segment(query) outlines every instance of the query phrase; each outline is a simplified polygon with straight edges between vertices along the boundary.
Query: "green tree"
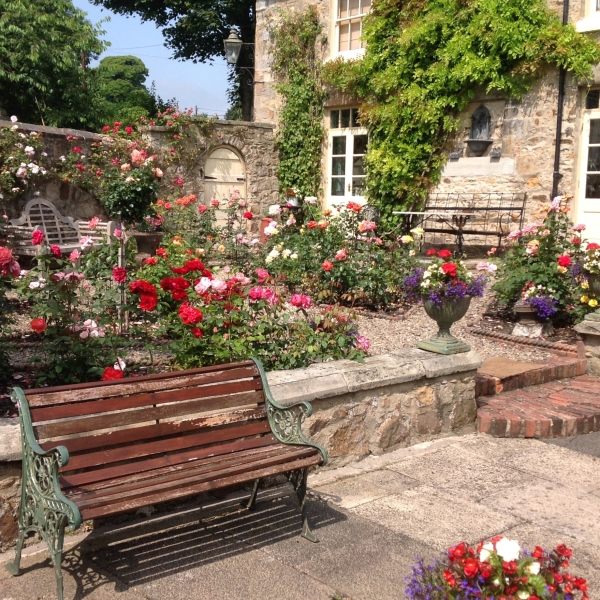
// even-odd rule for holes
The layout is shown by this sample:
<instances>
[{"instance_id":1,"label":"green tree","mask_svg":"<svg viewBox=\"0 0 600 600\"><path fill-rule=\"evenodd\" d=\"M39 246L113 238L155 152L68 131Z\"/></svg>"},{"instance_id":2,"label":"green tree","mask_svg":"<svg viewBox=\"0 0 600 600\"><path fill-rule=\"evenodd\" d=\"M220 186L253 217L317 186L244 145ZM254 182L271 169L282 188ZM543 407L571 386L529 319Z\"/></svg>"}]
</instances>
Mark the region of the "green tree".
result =
<instances>
[{"instance_id":1,"label":"green tree","mask_svg":"<svg viewBox=\"0 0 600 600\"><path fill-rule=\"evenodd\" d=\"M91 0L94 4L103 6L119 14L131 15L136 13L145 21L153 21L162 28L167 47L173 49L175 58L190 60L194 62L210 62L216 57L224 57L223 41L229 34L230 28L235 26L243 43L254 43L255 35L255 0L165 0ZM239 88L244 120L251 120L253 96L253 87L247 76L240 79ZM253 58L248 46L243 48L238 61L240 67L253 67Z\"/></svg>"},{"instance_id":2,"label":"green tree","mask_svg":"<svg viewBox=\"0 0 600 600\"><path fill-rule=\"evenodd\" d=\"M143 116L154 116L157 111L157 102L155 96L145 87L144 83L148 75L148 70L142 60L134 56L110 56L101 60L96 70L97 85L104 105L103 112L107 121L120 121L128 123L132 123Z\"/></svg>"},{"instance_id":3,"label":"green tree","mask_svg":"<svg viewBox=\"0 0 600 600\"><path fill-rule=\"evenodd\" d=\"M87 68L89 61L103 51L107 45L98 38L103 32L87 20L85 13L75 8L70 0L0 0L0 104L11 114L17 115L21 121L67 127L96 128L101 120L100 108L96 99L97 88L95 84L92 71Z\"/></svg>"}]
</instances>

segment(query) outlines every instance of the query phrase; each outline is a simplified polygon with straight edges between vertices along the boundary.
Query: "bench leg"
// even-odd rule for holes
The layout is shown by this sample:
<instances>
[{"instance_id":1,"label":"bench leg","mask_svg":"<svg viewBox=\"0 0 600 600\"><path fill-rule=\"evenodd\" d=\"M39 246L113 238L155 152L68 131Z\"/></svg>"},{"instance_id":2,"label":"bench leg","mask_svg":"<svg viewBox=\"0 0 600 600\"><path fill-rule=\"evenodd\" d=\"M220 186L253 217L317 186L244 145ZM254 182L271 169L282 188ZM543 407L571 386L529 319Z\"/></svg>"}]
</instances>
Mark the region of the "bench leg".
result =
<instances>
[{"instance_id":1,"label":"bench leg","mask_svg":"<svg viewBox=\"0 0 600 600\"><path fill-rule=\"evenodd\" d=\"M57 594L58 600L63 600L63 578L61 564L62 566L63 549L64 531L67 524L66 519L61 519L61 522L58 527L56 538L51 537L45 541L47 541L51 556L54 568L57 586Z\"/></svg>"},{"instance_id":2,"label":"bench leg","mask_svg":"<svg viewBox=\"0 0 600 600\"><path fill-rule=\"evenodd\" d=\"M254 483L252 492L250 497L248 501L243 501L241 506L249 510L253 510L255 508L256 502L257 493L260 481L260 479L256 479Z\"/></svg>"},{"instance_id":3,"label":"bench leg","mask_svg":"<svg viewBox=\"0 0 600 600\"><path fill-rule=\"evenodd\" d=\"M304 468L294 473L291 479L299 501L301 511L301 515L303 524L301 536L315 543L319 541L317 537L312 532L309 526L306 511L306 496L307 488L308 468Z\"/></svg>"},{"instance_id":4,"label":"bench leg","mask_svg":"<svg viewBox=\"0 0 600 600\"><path fill-rule=\"evenodd\" d=\"M6 564L6 568L12 575L17 576L20 574L20 564L22 548L25 539L27 535L27 533L23 531L19 531L18 540L16 545L16 549L15 558L13 562Z\"/></svg>"}]
</instances>

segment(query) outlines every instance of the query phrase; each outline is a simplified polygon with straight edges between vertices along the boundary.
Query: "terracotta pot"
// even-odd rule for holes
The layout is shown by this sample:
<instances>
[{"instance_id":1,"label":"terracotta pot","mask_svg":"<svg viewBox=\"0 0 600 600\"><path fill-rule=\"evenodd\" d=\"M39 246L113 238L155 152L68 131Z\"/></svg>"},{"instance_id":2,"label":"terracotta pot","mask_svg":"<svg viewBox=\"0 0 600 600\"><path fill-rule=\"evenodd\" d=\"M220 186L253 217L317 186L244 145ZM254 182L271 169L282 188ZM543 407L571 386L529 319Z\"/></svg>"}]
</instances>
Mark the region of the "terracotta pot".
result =
<instances>
[{"instance_id":1,"label":"terracotta pot","mask_svg":"<svg viewBox=\"0 0 600 600\"><path fill-rule=\"evenodd\" d=\"M153 256L160 245L164 234L163 232L139 232L133 231L128 234L135 239L137 247L137 253L135 259L140 265L146 258Z\"/></svg>"},{"instance_id":2,"label":"terracotta pot","mask_svg":"<svg viewBox=\"0 0 600 600\"><path fill-rule=\"evenodd\" d=\"M464 317L470 305L471 297L466 295L464 298L449 300L444 299L439 305L427 299L423 299L423 305L427 315L437 323L439 329L437 334L428 340L418 342L417 346L422 349L443 354L452 354L466 352L470 351L470 346L451 335L450 328L454 323Z\"/></svg>"},{"instance_id":3,"label":"terracotta pot","mask_svg":"<svg viewBox=\"0 0 600 600\"><path fill-rule=\"evenodd\" d=\"M266 237L264 233L264 231L269 224L273 221L273 219L268 217L263 217L261 218L260 227L260 242L263 243L266 241Z\"/></svg>"}]
</instances>

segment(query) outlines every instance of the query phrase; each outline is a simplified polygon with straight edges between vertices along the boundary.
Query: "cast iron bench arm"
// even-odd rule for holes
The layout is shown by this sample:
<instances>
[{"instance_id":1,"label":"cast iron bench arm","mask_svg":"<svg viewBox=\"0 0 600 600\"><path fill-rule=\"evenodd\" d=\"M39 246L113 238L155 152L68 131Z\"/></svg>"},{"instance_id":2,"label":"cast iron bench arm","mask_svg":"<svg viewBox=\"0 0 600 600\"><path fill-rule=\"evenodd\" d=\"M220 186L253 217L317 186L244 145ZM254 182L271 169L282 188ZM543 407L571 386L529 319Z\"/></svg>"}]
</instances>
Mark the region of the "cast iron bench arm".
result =
<instances>
[{"instance_id":1,"label":"cast iron bench arm","mask_svg":"<svg viewBox=\"0 0 600 600\"><path fill-rule=\"evenodd\" d=\"M322 456L323 460L323 465L327 464L328 458L327 451L322 447L306 438L302 431L302 424L305 418L309 417L312 413L313 409L310 403L303 401L287 406L281 405L274 399L269 387L264 368L259 360L253 358L262 379L267 415L272 432L279 441L285 444L294 445L302 445L316 448Z\"/></svg>"}]
</instances>

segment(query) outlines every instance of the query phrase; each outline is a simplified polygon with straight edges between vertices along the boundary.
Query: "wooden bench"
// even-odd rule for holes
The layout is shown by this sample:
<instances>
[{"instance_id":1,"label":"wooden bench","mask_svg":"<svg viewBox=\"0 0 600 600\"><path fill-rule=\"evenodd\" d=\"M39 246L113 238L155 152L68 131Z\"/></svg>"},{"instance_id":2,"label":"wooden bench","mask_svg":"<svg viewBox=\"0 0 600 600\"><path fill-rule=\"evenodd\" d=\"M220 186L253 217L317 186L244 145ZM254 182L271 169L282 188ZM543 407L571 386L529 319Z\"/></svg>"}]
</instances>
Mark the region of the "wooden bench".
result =
<instances>
[{"instance_id":1,"label":"wooden bench","mask_svg":"<svg viewBox=\"0 0 600 600\"><path fill-rule=\"evenodd\" d=\"M87 221L77 221L70 217L63 216L49 200L38 198L34 198L27 203L19 219L12 219L9 224L3 225L1 230L16 255L23 256L36 256L39 252L39 248L33 245L31 237L34 230L37 229L45 233L47 245L58 245L65 254L75 249L81 249L80 241L82 237L90 236L96 245L104 243L107 238L110 244L115 227L115 223L111 221L99 223L95 230L90 229Z\"/></svg>"},{"instance_id":2,"label":"wooden bench","mask_svg":"<svg viewBox=\"0 0 600 600\"><path fill-rule=\"evenodd\" d=\"M243 362L131 379L29 390L13 388L12 397L19 407L23 457L23 477L16 558L6 567L14 575L18 575L23 541L29 533L39 533L48 545L56 574L59 600L63 598L61 565L64 530L76 530L84 520L108 516L245 482L254 482L251 495L245 506L249 509L254 507L260 479L286 473L298 495L302 517L302 536L316 542L307 522L305 501L308 469L327 462L327 451L306 439L301 430L302 420L313 412L310 404L304 402L285 407L278 404L271 395L263 368L258 360Z\"/></svg>"}]
</instances>

